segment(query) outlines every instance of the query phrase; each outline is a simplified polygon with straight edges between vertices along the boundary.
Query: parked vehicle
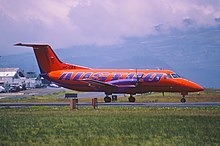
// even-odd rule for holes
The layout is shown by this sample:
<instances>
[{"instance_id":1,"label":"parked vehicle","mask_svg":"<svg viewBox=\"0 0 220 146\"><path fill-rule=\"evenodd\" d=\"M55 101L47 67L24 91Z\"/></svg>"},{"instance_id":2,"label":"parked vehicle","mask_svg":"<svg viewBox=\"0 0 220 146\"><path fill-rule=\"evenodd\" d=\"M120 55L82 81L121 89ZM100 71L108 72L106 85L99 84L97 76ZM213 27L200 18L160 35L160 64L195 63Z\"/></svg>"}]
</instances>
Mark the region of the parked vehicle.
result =
<instances>
[{"instance_id":1,"label":"parked vehicle","mask_svg":"<svg viewBox=\"0 0 220 146\"><path fill-rule=\"evenodd\" d=\"M4 87L2 86L0 86L0 93L5 93L6 91Z\"/></svg>"},{"instance_id":2,"label":"parked vehicle","mask_svg":"<svg viewBox=\"0 0 220 146\"><path fill-rule=\"evenodd\" d=\"M61 87L55 84L56 83L52 83L48 86L55 88L59 88Z\"/></svg>"},{"instance_id":3,"label":"parked vehicle","mask_svg":"<svg viewBox=\"0 0 220 146\"><path fill-rule=\"evenodd\" d=\"M9 89L9 92L19 92L21 90L19 85L11 85Z\"/></svg>"}]
</instances>

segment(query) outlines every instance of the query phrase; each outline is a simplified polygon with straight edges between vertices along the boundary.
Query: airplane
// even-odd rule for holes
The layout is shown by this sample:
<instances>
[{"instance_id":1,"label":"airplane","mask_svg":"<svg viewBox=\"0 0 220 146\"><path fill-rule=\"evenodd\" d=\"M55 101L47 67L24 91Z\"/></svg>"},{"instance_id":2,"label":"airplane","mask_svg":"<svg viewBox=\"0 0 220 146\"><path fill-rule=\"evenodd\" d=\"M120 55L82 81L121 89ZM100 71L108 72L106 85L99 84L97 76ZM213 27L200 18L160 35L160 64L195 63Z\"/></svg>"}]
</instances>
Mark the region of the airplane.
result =
<instances>
[{"instance_id":1,"label":"airplane","mask_svg":"<svg viewBox=\"0 0 220 146\"><path fill-rule=\"evenodd\" d=\"M181 77L176 73L172 71L168 70L156 70L120 69L94 69L87 67L71 64L61 62L52 49L50 45L44 44L28 44L18 43L14 46L21 46L32 47L34 51L39 67L42 77L51 81L62 87L67 88L73 90L87 92L104 92L106 96L104 98L104 102L112 102L110 101L117 96L112 94L131 94L127 101L131 102L135 102L135 98L134 95L146 93L151 92L177 92L181 93L182 97L180 101L184 104L186 101L185 96L188 95L188 92L197 92L202 91L205 89L197 84L191 81L185 79Z\"/></svg>"}]
</instances>

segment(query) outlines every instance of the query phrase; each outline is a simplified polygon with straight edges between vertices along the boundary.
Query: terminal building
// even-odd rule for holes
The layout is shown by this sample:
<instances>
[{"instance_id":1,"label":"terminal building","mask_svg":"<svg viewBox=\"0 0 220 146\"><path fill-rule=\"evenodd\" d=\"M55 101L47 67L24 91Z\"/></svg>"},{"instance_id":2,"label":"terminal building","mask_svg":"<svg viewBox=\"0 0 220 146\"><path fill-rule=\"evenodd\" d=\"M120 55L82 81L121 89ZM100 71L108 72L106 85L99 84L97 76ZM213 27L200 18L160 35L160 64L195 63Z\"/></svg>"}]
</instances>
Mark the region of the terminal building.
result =
<instances>
[{"instance_id":1,"label":"terminal building","mask_svg":"<svg viewBox=\"0 0 220 146\"><path fill-rule=\"evenodd\" d=\"M25 78L24 73L20 70L18 69L20 68L0 68L0 81L2 81L6 83L12 84L13 83L17 83L25 81Z\"/></svg>"},{"instance_id":2,"label":"terminal building","mask_svg":"<svg viewBox=\"0 0 220 146\"><path fill-rule=\"evenodd\" d=\"M24 71L23 71L18 68L0 68L0 80L1 86L3 86L7 88L9 88L9 86L16 85L21 86L25 86L25 88L33 88L41 86L41 78L34 72L30 72L24 73Z\"/></svg>"}]
</instances>

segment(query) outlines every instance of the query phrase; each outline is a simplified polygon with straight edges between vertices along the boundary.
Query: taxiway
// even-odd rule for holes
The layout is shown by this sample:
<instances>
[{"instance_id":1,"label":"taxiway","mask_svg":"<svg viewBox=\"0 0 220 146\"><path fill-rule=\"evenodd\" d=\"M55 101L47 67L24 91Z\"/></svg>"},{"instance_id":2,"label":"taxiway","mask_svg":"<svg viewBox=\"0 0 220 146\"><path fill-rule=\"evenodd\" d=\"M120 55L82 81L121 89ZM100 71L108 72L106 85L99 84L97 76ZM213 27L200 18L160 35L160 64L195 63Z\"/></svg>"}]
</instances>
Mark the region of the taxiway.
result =
<instances>
[{"instance_id":1,"label":"taxiway","mask_svg":"<svg viewBox=\"0 0 220 146\"><path fill-rule=\"evenodd\" d=\"M138 103L120 102L114 102L110 103L98 102L98 106L118 106L118 107L122 106L126 106L143 107L205 107L216 106L220 106L220 102L197 102L179 103L166 103L168 102L160 103ZM25 107L42 106L70 106L70 103L68 102L58 102L60 103L53 102L49 102L47 103L0 103L0 107L2 108L7 107L11 108L21 107ZM78 102L78 107L92 106L92 103L90 102L80 102L79 104Z\"/></svg>"}]
</instances>

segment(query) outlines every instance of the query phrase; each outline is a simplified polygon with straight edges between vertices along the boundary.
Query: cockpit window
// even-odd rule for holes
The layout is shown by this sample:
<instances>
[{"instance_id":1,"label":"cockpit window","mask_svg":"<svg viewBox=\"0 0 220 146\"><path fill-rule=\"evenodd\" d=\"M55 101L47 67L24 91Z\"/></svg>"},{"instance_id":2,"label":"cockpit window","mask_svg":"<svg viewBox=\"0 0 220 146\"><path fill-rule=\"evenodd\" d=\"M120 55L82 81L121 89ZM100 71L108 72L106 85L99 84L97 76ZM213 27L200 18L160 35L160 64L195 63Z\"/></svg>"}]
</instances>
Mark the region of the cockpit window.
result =
<instances>
[{"instance_id":1,"label":"cockpit window","mask_svg":"<svg viewBox=\"0 0 220 146\"><path fill-rule=\"evenodd\" d=\"M165 80L166 79L172 78L170 74L166 74L165 76Z\"/></svg>"},{"instance_id":2,"label":"cockpit window","mask_svg":"<svg viewBox=\"0 0 220 146\"><path fill-rule=\"evenodd\" d=\"M181 78L179 75L174 73L175 74L171 74L172 77L175 78Z\"/></svg>"}]
</instances>

